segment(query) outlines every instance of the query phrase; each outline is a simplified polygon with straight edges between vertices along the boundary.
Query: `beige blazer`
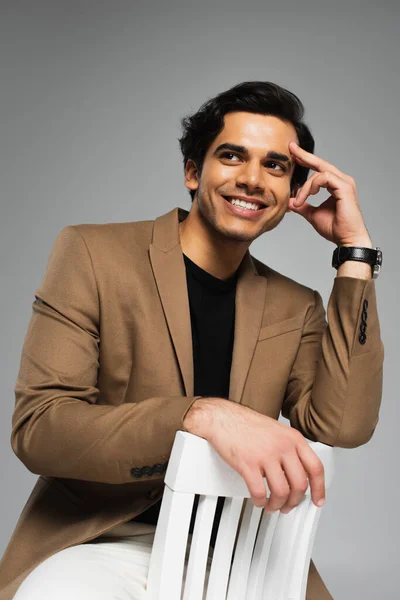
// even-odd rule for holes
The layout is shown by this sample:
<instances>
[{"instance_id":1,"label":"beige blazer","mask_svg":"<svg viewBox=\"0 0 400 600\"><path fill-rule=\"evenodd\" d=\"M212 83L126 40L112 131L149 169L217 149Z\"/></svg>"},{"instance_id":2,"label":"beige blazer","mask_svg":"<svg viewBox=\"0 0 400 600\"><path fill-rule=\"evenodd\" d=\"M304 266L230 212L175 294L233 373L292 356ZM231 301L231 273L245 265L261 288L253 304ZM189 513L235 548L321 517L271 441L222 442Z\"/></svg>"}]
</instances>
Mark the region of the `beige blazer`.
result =
<instances>
[{"instance_id":1,"label":"beige blazer","mask_svg":"<svg viewBox=\"0 0 400 600\"><path fill-rule=\"evenodd\" d=\"M177 208L153 221L67 226L60 232L51 251L46 271L33 303L33 311L24 342L19 373L15 387L16 402L12 420L12 448L20 460L39 477L23 511L0 564L0 600L10 600L27 574L47 557L64 548L91 540L131 519L162 498L164 472L175 435L194 400L191 328L184 261L179 239L178 223L188 212ZM381 398L383 352L376 304L375 281L345 277L335 278L327 309L328 326L320 294L271 269L247 253L240 265L236 301L235 335L230 383L230 399L277 419L281 411L306 438L349 449L369 441L377 424ZM307 600L326 600L331 598L312 561L308 579ZM358 341L363 314L367 323L365 344ZM145 466L149 467L141 477L134 476Z\"/></svg>"}]
</instances>

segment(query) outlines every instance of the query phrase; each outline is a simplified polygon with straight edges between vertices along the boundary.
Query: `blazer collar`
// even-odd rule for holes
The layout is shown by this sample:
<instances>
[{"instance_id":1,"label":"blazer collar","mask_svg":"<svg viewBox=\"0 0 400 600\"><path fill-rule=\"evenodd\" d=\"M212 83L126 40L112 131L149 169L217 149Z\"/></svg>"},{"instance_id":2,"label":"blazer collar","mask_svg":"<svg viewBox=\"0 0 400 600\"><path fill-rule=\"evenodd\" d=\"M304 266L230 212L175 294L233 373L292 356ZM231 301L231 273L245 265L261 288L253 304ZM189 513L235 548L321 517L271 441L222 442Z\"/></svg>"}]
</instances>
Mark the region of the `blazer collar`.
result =
<instances>
[{"instance_id":1,"label":"blazer collar","mask_svg":"<svg viewBox=\"0 0 400 600\"><path fill-rule=\"evenodd\" d=\"M150 261L169 330L180 368L184 387L187 396L193 396L194 383L192 342L190 312L186 279L186 272L179 235L179 223L188 215L188 211L181 208L175 208L169 212L157 218L154 222L152 241L149 248ZM231 368L229 398L234 401L240 402L261 326L266 294L267 279L259 274L248 250L239 267L236 294L234 344Z\"/></svg>"}]
</instances>

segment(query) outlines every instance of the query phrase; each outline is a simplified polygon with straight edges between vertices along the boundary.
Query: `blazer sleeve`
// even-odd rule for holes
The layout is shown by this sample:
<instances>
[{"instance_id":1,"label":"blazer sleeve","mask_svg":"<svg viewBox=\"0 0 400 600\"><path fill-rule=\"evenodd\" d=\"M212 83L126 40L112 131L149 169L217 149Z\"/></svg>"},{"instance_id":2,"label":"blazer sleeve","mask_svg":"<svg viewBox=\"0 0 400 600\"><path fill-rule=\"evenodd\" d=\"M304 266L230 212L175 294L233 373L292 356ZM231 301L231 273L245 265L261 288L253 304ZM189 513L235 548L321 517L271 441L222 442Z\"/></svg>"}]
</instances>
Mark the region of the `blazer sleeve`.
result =
<instances>
[{"instance_id":1,"label":"blazer sleeve","mask_svg":"<svg viewBox=\"0 0 400 600\"><path fill-rule=\"evenodd\" d=\"M366 280L349 277L336 277L327 308L327 318L320 294L314 290L314 301L307 312L300 345L289 378L282 409L283 416L289 419L292 426L299 430L306 438L333 446L352 448L367 443L372 436L378 422L382 393L382 380L384 348L381 338L376 299L375 280ZM364 330L366 338L363 344L360 335Z\"/></svg>"},{"instance_id":2,"label":"blazer sleeve","mask_svg":"<svg viewBox=\"0 0 400 600\"><path fill-rule=\"evenodd\" d=\"M96 403L99 395L97 380L101 334L99 326L100 306L95 276L90 256L84 239L76 227L67 225L59 234L51 250L45 275L32 304L33 311L24 340L19 371L15 387L15 406L12 418L11 446L16 455L33 474L116 484L136 481L131 474L131 469L159 465L155 475L143 476L140 480L163 477L163 468L171 451L176 431L184 430L183 420L190 407L199 396L154 397L138 403L126 403L119 406L100 405Z\"/></svg>"}]
</instances>

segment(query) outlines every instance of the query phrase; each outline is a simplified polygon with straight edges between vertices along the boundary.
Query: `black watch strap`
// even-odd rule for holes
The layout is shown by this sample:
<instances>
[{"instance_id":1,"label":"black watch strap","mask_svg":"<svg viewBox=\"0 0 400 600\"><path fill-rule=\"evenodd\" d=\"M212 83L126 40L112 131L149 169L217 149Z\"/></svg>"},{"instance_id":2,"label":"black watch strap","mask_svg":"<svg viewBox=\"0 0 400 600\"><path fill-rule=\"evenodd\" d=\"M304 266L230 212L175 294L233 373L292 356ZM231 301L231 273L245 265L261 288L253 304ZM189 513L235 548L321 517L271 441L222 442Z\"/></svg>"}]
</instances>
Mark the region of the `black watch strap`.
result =
<instances>
[{"instance_id":1,"label":"black watch strap","mask_svg":"<svg viewBox=\"0 0 400 600\"><path fill-rule=\"evenodd\" d=\"M370 264L373 269L373 274L374 278L377 278L382 264L382 252L379 247L375 248L339 246L334 250L332 258L332 266L336 269L344 263L349 260L363 262Z\"/></svg>"}]
</instances>

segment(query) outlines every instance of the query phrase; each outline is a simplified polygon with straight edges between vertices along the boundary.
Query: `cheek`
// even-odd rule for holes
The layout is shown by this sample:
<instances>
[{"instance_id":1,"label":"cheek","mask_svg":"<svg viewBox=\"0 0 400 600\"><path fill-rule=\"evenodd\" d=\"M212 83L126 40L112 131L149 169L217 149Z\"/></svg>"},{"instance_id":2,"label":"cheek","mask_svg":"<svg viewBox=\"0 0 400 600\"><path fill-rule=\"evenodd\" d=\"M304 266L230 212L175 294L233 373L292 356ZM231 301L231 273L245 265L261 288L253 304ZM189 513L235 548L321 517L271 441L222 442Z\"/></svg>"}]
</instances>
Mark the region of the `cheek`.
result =
<instances>
[{"instance_id":1,"label":"cheek","mask_svg":"<svg viewBox=\"0 0 400 600\"><path fill-rule=\"evenodd\" d=\"M274 196L276 200L279 204L286 201L290 198L290 179L285 177L280 177L271 175L267 173L264 178L262 182L266 197L269 194Z\"/></svg>"},{"instance_id":2,"label":"cheek","mask_svg":"<svg viewBox=\"0 0 400 600\"><path fill-rule=\"evenodd\" d=\"M290 197L291 197L290 182L288 181L280 180L275 187L275 192L277 199L278 197L281 202L288 202Z\"/></svg>"},{"instance_id":3,"label":"cheek","mask_svg":"<svg viewBox=\"0 0 400 600\"><path fill-rule=\"evenodd\" d=\"M232 180L234 180L234 175L232 171L229 167L220 166L213 169L209 169L205 174L205 180L208 184L212 186L216 186L220 185L225 182Z\"/></svg>"}]
</instances>

